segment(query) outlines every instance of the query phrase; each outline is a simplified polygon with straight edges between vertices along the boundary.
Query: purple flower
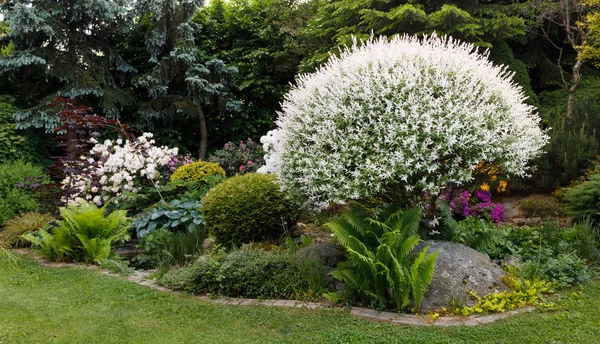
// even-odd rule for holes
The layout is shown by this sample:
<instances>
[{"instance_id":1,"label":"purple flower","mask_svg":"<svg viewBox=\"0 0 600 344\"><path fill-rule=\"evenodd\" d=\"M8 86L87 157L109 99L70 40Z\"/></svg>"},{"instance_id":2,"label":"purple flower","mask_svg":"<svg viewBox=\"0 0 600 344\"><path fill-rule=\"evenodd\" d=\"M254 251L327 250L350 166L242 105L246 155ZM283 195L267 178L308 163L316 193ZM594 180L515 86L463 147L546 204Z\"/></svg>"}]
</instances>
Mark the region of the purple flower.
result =
<instances>
[{"instance_id":1,"label":"purple flower","mask_svg":"<svg viewBox=\"0 0 600 344\"><path fill-rule=\"evenodd\" d=\"M485 202L491 202L491 192L487 191L480 190L476 190L474 194L477 197L481 200Z\"/></svg>"}]
</instances>

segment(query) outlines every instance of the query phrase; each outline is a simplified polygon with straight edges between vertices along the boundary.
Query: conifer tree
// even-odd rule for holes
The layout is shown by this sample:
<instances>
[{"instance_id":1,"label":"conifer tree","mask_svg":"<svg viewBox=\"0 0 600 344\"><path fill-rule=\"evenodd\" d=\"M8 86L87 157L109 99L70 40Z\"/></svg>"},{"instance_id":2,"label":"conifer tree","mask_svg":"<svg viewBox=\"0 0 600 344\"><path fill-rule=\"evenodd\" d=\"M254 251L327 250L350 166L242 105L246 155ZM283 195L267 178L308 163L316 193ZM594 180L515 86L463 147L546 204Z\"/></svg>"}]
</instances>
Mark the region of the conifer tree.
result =
<instances>
[{"instance_id":1,"label":"conifer tree","mask_svg":"<svg viewBox=\"0 0 600 344\"><path fill-rule=\"evenodd\" d=\"M190 124L199 126L199 155L201 159L206 156L208 137L206 106L217 106L221 112L231 111L237 107L238 102L231 100L229 89L237 69L226 65L223 61L207 57L194 43L194 32L201 29L192 19L198 7L202 5L202 0L141 0L136 2L136 10L140 19L140 24L147 27L146 46L151 55L150 62L154 65L149 72L137 78L135 85L139 90L143 90L144 101L141 105L139 112L143 120L151 125L170 116L184 116L194 121Z\"/></svg>"},{"instance_id":2,"label":"conifer tree","mask_svg":"<svg viewBox=\"0 0 600 344\"><path fill-rule=\"evenodd\" d=\"M21 89L15 90L22 100L33 106L20 112L15 115L21 128L30 127L45 127L47 131L51 131L60 124L55 109L49 106L55 97L68 97L94 107L108 116L117 116L121 109L133 103L133 99L125 88L127 80L135 70L132 66L125 62L115 48L127 30L125 17L127 13L126 0L7 0L0 5L8 29L2 36L0 41L3 51L9 52L0 57L0 72Z\"/></svg>"}]
</instances>

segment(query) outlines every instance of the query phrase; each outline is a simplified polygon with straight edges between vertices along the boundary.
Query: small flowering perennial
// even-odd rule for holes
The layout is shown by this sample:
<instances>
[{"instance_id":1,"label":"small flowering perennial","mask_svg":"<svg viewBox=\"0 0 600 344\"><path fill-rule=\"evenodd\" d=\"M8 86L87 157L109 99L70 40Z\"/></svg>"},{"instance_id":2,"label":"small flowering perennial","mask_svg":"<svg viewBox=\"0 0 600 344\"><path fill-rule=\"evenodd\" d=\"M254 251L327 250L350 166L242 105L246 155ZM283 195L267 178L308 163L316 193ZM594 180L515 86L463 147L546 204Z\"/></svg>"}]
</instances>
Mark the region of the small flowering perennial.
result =
<instances>
[{"instance_id":1,"label":"small flowering perennial","mask_svg":"<svg viewBox=\"0 0 600 344\"><path fill-rule=\"evenodd\" d=\"M68 176L62 181L63 185L75 186L76 192L69 200L63 200L72 203L80 203L84 201L91 201L100 206L112 196L119 196L123 191L134 192L145 183L157 182L160 175L159 169L166 173L182 162L177 158L178 148L158 147L154 145L153 134L145 133L134 141L118 139L115 141L107 140L100 144L92 137L92 141L95 145L90 152L90 157L81 157L82 161L87 161L89 165L83 169L83 174Z\"/></svg>"},{"instance_id":2,"label":"small flowering perennial","mask_svg":"<svg viewBox=\"0 0 600 344\"><path fill-rule=\"evenodd\" d=\"M286 96L277 122L278 128L261 138L266 153L266 166L259 171L276 173L285 186L298 192L310 206L319 208L349 200L392 194L400 190L405 194L422 194L421 190L437 196L446 185L463 185L473 179L473 170L481 161L498 163L508 175L526 175L528 161L539 155L548 137L539 127L539 119L532 106L526 104L523 92L512 80L512 75L503 66L495 66L483 55L476 52L473 45L434 35L421 39L405 36L401 37L372 39L363 44L356 43L337 57L333 56L327 64L315 73L302 75Z\"/></svg>"}]
</instances>

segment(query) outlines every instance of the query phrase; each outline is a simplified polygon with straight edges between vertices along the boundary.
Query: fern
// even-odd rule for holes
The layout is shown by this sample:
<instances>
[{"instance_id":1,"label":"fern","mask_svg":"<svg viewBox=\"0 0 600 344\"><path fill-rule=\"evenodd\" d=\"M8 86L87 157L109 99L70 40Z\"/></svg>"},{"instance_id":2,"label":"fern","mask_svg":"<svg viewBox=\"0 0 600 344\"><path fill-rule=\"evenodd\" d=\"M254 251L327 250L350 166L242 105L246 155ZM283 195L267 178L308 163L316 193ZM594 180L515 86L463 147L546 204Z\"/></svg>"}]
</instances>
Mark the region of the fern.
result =
<instances>
[{"instance_id":1,"label":"fern","mask_svg":"<svg viewBox=\"0 0 600 344\"><path fill-rule=\"evenodd\" d=\"M344 282L364 300L374 307L382 308L390 306L400 309L406 308L413 301L416 309L420 308L421 301L432 279L437 252L427 255L428 246L417 254L413 252L421 240L417 234L422 213L418 207L404 211L396 207L390 206L375 214L362 207L354 206L351 210L327 225L334 233L339 243L345 247L348 258L347 262L339 264L337 269L330 274L335 278Z\"/></svg>"},{"instance_id":2,"label":"fern","mask_svg":"<svg viewBox=\"0 0 600 344\"><path fill-rule=\"evenodd\" d=\"M35 233L29 233L22 236L22 238L31 242L33 246L39 249L40 254L53 261L58 260L64 260L94 262L99 262L107 259L110 254L112 244L126 238L130 222L125 211L116 211L105 217L103 208L99 208L92 204L83 204L79 206L72 206L60 209L61 220L58 227L41 230Z\"/></svg>"}]
</instances>

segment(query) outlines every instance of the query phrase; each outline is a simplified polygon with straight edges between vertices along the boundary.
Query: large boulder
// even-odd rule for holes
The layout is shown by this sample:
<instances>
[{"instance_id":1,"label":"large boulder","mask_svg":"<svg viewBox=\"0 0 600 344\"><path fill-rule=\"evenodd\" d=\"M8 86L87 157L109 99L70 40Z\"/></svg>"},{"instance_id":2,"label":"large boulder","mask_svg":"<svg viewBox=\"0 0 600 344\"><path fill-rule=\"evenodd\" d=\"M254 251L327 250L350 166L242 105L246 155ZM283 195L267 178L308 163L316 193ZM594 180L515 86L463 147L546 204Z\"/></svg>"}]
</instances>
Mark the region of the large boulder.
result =
<instances>
[{"instance_id":1,"label":"large boulder","mask_svg":"<svg viewBox=\"0 0 600 344\"><path fill-rule=\"evenodd\" d=\"M303 257L309 257L320 261L323 265L331 268L335 268L340 261L342 256L340 251L337 246L333 244L328 242L322 243L313 243L299 250L298 254Z\"/></svg>"},{"instance_id":2,"label":"large boulder","mask_svg":"<svg viewBox=\"0 0 600 344\"><path fill-rule=\"evenodd\" d=\"M508 289L501 280L505 272L485 255L467 246L451 242L435 241L426 241L416 249L420 251L426 244L431 244L428 253L439 251L435 266L434 276L431 284L421 303L421 310L431 310L449 306L453 304L472 306L478 301L467 292L474 291L478 296L483 296L493 292L503 291Z\"/></svg>"}]
</instances>

